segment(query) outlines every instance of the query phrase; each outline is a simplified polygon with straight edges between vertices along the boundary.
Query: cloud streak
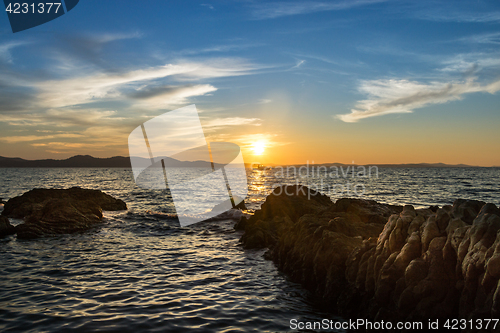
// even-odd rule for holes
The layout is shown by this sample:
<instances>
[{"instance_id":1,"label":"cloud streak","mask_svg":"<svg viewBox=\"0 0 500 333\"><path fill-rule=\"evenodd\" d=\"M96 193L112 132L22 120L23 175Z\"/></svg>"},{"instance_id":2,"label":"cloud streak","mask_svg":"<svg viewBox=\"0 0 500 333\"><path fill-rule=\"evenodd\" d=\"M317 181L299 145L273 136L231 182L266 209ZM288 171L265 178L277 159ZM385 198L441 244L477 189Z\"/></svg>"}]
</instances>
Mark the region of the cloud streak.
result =
<instances>
[{"instance_id":1,"label":"cloud streak","mask_svg":"<svg viewBox=\"0 0 500 333\"><path fill-rule=\"evenodd\" d=\"M67 133L65 134L57 134L53 135L37 136L33 135L23 136L13 136L1 137L0 140L1 141L8 143L30 142L57 138L80 138L83 136L79 134L75 134Z\"/></svg>"},{"instance_id":2,"label":"cloud streak","mask_svg":"<svg viewBox=\"0 0 500 333\"><path fill-rule=\"evenodd\" d=\"M474 13L473 11L469 12L454 12L452 8L438 12L419 12L417 15L418 18L431 21L444 22L456 22L479 23L496 23L500 21L500 12Z\"/></svg>"},{"instance_id":3,"label":"cloud streak","mask_svg":"<svg viewBox=\"0 0 500 333\"><path fill-rule=\"evenodd\" d=\"M88 64L96 66L102 70L109 71L116 71L114 61L107 59L106 53L114 50L113 42L131 39L138 39L142 37L142 34L138 32L133 32L129 33L113 33L68 35L62 34L57 36L55 43L48 48L56 57L62 66L71 66L74 64L82 65L83 64Z\"/></svg>"},{"instance_id":4,"label":"cloud streak","mask_svg":"<svg viewBox=\"0 0 500 333\"><path fill-rule=\"evenodd\" d=\"M227 118L219 118L213 119L203 122L203 128L207 131L212 131L221 128L229 126L240 126L244 125L251 126L261 126L261 119L257 118L230 117Z\"/></svg>"},{"instance_id":5,"label":"cloud streak","mask_svg":"<svg viewBox=\"0 0 500 333\"><path fill-rule=\"evenodd\" d=\"M12 56L10 51L16 47L24 45L29 44L28 42L20 41L10 41L12 42L7 42L0 45L0 60L2 60L8 63L12 63Z\"/></svg>"},{"instance_id":6,"label":"cloud streak","mask_svg":"<svg viewBox=\"0 0 500 333\"><path fill-rule=\"evenodd\" d=\"M474 78L469 78L465 80L445 83L436 82L426 83L421 83L413 81L392 79L388 80L375 80L363 81L359 89L363 93L367 94L368 98L357 103L355 107L350 113L335 116L345 122L356 122L362 119L396 113L410 113L414 110L420 108L433 104L440 104L455 100L461 100L464 95L478 92L497 93L500 89L500 80L484 85L478 84Z\"/></svg>"},{"instance_id":7,"label":"cloud streak","mask_svg":"<svg viewBox=\"0 0 500 333\"><path fill-rule=\"evenodd\" d=\"M344 10L361 6L374 4L387 1L388 0L350 0L352 1L329 2L315 2L311 1L295 2L271 2L258 4L253 6L252 16L256 19L264 20L265 19L272 19L280 17L313 13L318 12L329 11Z\"/></svg>"},{"instance_id":8,"label":"cloud streak","mask_svg":"<svg viewBox=\"0 0 500 333\"><path fill-rule=\"evenodd\" d=\"M123 90L136 90L136 93L129 93L130 97L137 99L145 99L166 95L172 100L172 104L183 102L188 96L203 95L217 89L210 85L198 85L178 87L161 86L145 88L140 87L156 80L171 78L180 81L193 81L202 79L248 75L254 73L259 67L239 59L214 59L206 62L183 62L134 70L122 73L99 73L83 76L78 76L67 79L39 81L33 84L38 91L39 106L44 107L50 107L54 108L71 106L93 102L100 100L115 100L124 96Z\"/></svg>"},{"instance_id":9,"label":"cloud streak","mask_svg":"<svg viewBox=\"0 0 500 333\"><path fill-rule=\"evenodd\" d=\"M468 43L489 44L500 44L500 32L493 32L495 33L491 33L479 34L461 38L457 41L467 42Z\"/></svg>"},{"instance_id":10,"label":"cloud streak","mask_svg":"<svg viewBox=\"0 0 500 333\"><path fill-rule=\"evenodd\" d=\"M139 100L136 105L141 107L158 108L173 105L185 104L190 97L205 95L218 89L213 86L208 84L204 84L202 85L192 85L172 86L172 85L145 87L137 90L129 94L128 97Z\"/></svg>"},{"instance_id":11,"label":"cloud streak","mask_svg":"<svg viewBox=\"0 0 500 333\"><path fill-rule=\"evenodd\" d=\"M197 49L186 49L172 53L176 56L190 56L208 53L219 53L237 51L266 45L262 43L247 43L245 44L233 44L217 45L209 47Z\"/></svg>"}]
</instances>

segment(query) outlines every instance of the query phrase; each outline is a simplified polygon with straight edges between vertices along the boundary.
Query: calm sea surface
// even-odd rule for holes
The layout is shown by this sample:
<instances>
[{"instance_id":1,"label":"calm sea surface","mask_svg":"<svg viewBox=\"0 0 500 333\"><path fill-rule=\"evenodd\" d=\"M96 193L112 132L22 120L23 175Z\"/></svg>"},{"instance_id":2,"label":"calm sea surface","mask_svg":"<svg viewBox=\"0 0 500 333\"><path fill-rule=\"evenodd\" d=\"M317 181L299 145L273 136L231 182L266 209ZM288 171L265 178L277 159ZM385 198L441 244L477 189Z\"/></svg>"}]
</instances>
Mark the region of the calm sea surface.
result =
<instances>
[{"instance_id":1,"label":"calm sea surface","mask_svg":"<svg viewBox=\"0 0 500 333\"><path fill-rule=\"evenodd\" d=\"M320 309L308 293L279 273L272 263L261 258L264 250L243 250L237 241L242 234L233 230L234 221L226 218L181 228L176 220L174 205L164 191L139 189L134 183L130 169L83 169L0 169L0 197L6 200L34 188L65 188L76 186L101 190L128 203L129 210L125 212L105 212L105 219L99 227L84 233L51 237L28 241L18 240L13 235L0 240L0 331L44 332L67 331L109 331L132 332L143 331L176 332L198 331L203 332L289 332L289 322L293 317L302 321L318 321L324 318L342 320ZM256 210L275 185L301 183L315 187L335 198L357 195L382 202L414 205L418 207L449 204L456 198L478 199L500 204L500 168L434 169L381 169L367 177L339 172L339 177L330 171L302 177L273 170L248 172L249 194L246 200L249 214ZM22 222L12 219L14 225Z\"/></svg>"}]
</instances>

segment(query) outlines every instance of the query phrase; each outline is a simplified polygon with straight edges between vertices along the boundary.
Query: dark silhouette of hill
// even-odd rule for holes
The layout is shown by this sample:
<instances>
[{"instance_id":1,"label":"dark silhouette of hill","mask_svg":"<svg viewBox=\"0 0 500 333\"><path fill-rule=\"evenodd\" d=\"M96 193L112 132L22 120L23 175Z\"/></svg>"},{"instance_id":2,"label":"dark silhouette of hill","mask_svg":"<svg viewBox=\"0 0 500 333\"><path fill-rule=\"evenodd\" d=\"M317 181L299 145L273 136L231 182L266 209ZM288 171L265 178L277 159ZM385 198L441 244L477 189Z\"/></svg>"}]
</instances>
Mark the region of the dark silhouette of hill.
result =
<instances>
[{"instance_id":1,"label":"dark silhouette of hill","mask_svg":"<svg viewBox=\"0 0 500 333\"><path fill-rule=\"evenodd\" d=\"M78 155L62 160L49 159L37 160L27 160L20 158L16 158L0 157L0 167L25 168L76 168L80 167L95 168L131 168L130 158L128 157L117 156L108 158L98 158L87 155ZM211 163L206 161L181 161L168 157L163 157L166 167L198 167L211 168ZM220 167L217 163L214 167ZM146 164L150 164L148 159Z\"/></svg>"},{"instance_id":2,"label":"dark silhouette of hill","mask_svg":"<svg viewBox=\"0 0 500 333\"><path fill-rule=\"evenodd\" d=\"M46 167L121 167L129 168L131 167L129 158L119 156L107 158L98 158L87 155L78 155L62 160L49 159L37 160L27 160L20 158L16 158L0 157L0 167L14 167L18 168L29 167L41 168Z\"/></svg>"}]
</instances>

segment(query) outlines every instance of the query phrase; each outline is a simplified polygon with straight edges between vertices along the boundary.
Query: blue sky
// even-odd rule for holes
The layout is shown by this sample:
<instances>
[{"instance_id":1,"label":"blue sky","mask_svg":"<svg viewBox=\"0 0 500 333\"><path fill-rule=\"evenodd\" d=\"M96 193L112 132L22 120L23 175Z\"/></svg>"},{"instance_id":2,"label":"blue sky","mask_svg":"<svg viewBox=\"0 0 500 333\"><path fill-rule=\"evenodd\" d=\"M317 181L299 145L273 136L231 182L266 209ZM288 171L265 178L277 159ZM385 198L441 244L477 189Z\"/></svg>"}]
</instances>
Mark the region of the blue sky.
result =
<instances>
[{"instance_id":1,"label":"blue sky","mask_svg":"<svg viewBox=\"0 0 500 333\"><path fill-rule=\"evenodd\" d=\"M166 111L194 103L199 110L207 138L212 141L232 141L246 149L246 158L278 163L333 162L392 163L442 162L481 165L500 165L498 146L500 142L500 3L496 1L336 1L320 2L212 1L168 1L82 0L72 11L49 23L15 34L11 32L6 13L0 18L0 156L29 158L64 158L77 154L88 154L102 157L127 154L127 137L131 130L145 121ZM266 146L266 154L253 157L251 147L256 141Z\"/></svg>"}]
</instances>

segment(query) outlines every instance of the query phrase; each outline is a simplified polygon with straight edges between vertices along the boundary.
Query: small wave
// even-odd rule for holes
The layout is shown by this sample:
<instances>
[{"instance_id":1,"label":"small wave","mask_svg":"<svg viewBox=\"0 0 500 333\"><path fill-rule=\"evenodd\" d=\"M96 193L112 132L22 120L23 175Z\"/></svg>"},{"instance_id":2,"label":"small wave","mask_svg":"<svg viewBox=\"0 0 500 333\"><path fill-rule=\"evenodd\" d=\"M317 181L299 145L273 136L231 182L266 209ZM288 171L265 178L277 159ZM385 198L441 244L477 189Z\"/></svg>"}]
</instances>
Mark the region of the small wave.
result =
<instances>
[{"instance_id":1,"label":"small wave","mask_svg":"<svg viewBox=\"0 0 500 333\"><path fill-rule=\"evenodd\" d=\"M179 214L161 212L148 210L144 211L137 211L132 209L127 212L125 219L149 218L153 218L163 220L178 220L179 216L184 217L190 217L194 218L201 219L201 221L233 220L238 221L242 216L246 216L250 214L248 214L238 209L231 209L213 217L209 215L202 214L194 215L185 214L177 215Z\"/></svg>"}]
</instances>

